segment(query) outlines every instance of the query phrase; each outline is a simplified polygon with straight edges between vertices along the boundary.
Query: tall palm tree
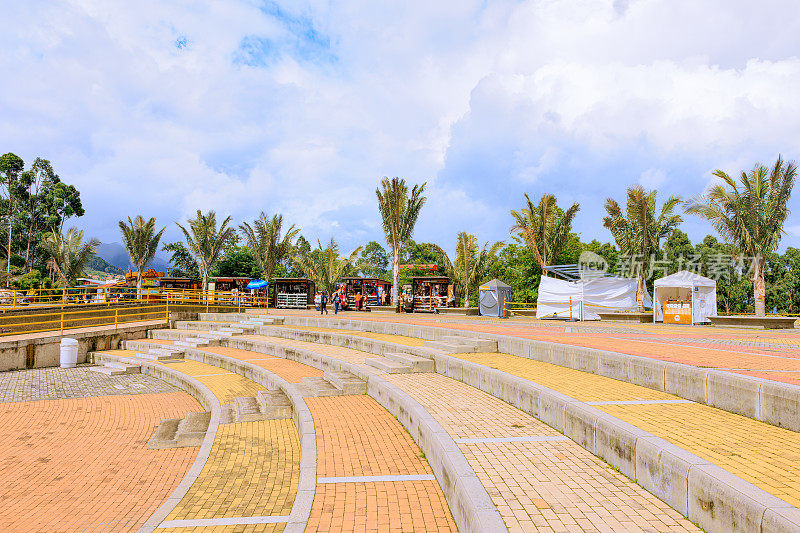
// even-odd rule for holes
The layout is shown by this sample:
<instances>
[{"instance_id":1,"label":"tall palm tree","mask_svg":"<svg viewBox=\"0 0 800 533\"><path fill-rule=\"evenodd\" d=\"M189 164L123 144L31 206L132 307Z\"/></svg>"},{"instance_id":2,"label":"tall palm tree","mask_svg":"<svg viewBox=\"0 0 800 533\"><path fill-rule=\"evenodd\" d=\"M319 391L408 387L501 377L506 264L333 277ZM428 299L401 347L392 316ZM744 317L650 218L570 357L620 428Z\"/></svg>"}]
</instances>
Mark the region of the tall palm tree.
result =
<instances>
[{"instance_id":1,"label":"tall palm tree","mask_svg":"<svg viewBox=\"0 0 800 533\"><path fill-rule=\"evenodd\" d=\"M516 232L528 248L542 269L543 275L546 275L545 267L549 266L560 255L569 236L574 218L579 210L579 204L575 203L565 211L558 207L556 197L551 194L543 194L537 207L535 206L526 192L525 196L527 204L521 211L512 210L511 214L516 222L511 231Z\"/></svg>"},{"instance_id":2,"label":"tall palm tree","mask_svg":"<svg viewBox=\"0 0 800 533\"><path fill-rule=\"evenodd\" d=\"M81 275L87 263L91 258L100 244L99 240L92 238L87 243L83 242L84 231L71 227L64 236L55 232L48 235L42 243L42 247L49 256L48 265L58 276L66 287L75 283L76 279Z\"/></svg>"},{"instance_id":3,"label":"tall palm tree","mask_svg":"<svg viewBox=\"0 0 800 533\"><path fill-rule=\"evenodd\" d=\"M329 295L333 293L336 283L352 269L357 256L361 250L360 246L347 257L340 256L338 244L332 239L324 248L319 240L317 249L295 258L296 263L301 270L314 281L318 289L324 291Z\"/></svg>"},{"instance_id":4,"label":"tall palm tree","mask_svg":"<svg viewBox=\"0 0 800 533\"><path fill-rule=\"evenodd\" d=\"M797 175L797 165L793 162L784 162L780 155L771 169L757 163L749 173L742 171L737 179L718 169L713 174L724 182L715 185L704 195L700 195L686 202L686 212L707 218L723 238L740 249L742 253L752 257L755 310L757 316L765 316L765 293L764 266L765 256L777 248L784 230L783 225L789 213L788 203Z\"/></svg>"},{"instance_id":5,"label":"tall palm tree","mask_svg":"<svg viewBox=\"0 0 800 533\"><path fill-rule=\"evenodd\" d=\"M490 247L488 242L479 250L477 236L464 232L460 232L457 238L455 262L451 260L439 245L433 245L434 250L443 266L447 276L454 281L456 288L464 292L464 308L469 307L469 296L470 292L485 274L492 262L505 244L500 241L496 242Z\"/></svg>"},{"instance_id":6,"label":"tall palm tree","mask_svg":"<svg viewBox=\"0 0 800 533\"><path fill-rule=\"evenodd\" d=\"M391 295L392 301L399 312L400 305L398 294L400 252L405 244L411 237L422 207L427 200L423 195L426 183L414 186L410 196L405 180L397 177L390 179L384 177L381 182L381 187L376 190L378 205L387 242L392 249L393 265L393 283Z\"/></svg>"},{"instance_id":7,"label":"tall palm tree","mask_svg":"<svg viewBox=\"0 0 800 533\"><path fill-rule=\"evenodd\" d=\"M603 224L612 234L622 254L629 256L633 260L648 261L660 250L660 241L669 236L672 232L683 220L681 216L674 214L675 208L681 201L678 196L671 196L663 204L657 216L657 194L655 190L648 192L644 190L642 186L637 184L628 188L626 211L624 215L619 204L611 198L607 198L604 208L608 214L603 220ZM640 312L644 310L645 282L644 267L636 268L637 274L637 307Z\"/></svg>"},{"instance_id":8,"label":"tall palm tree","mask_svg":"<svg viewBox=\"0 0 800 533\"><path fill-rule=\"evenodd\" d=\"M234 228L228 226L232 217L228 216L218 228L216 214L213 210L204 215L201 210L197 210L196 218L188 220L188 229L178 223L175 224L183 231L186 241L189 250L197 262L201 273L203 290L207 290L209 273L219 260L220 255L225 244L236 237Z\"/></svg>"},{"instance_id":9,"label":"tall palm tree","mask_svg":"<svg viewBox=\"0 0 800 533\"><path fill-rule=\"evenodd\" d=\"M153 217L146 221L138 214L133 220L129 216L127 221L118 221L123 241L130 257L131 263L137 268L137 296L141 295L142 281L142 272L154 258L161 238L166 228L156 231L156 219Z\"/></svg>"},{"instance_id":10,"label":"tall palm tree","mask_svg":"<svg viewBox=\"0 0 800 533\"><path fill-rule=\"evenodd\" d=\"M293 247L292 242L301 230L293 225L281 236L281 232L283 219L282 215L274 215L270 220L262 211L259 217L251 225L245 222L239 226L246 239L246 243L256 263L262 272L263 279L267 281L271 278L276 266Z\"/></svg>"}]
</instances>

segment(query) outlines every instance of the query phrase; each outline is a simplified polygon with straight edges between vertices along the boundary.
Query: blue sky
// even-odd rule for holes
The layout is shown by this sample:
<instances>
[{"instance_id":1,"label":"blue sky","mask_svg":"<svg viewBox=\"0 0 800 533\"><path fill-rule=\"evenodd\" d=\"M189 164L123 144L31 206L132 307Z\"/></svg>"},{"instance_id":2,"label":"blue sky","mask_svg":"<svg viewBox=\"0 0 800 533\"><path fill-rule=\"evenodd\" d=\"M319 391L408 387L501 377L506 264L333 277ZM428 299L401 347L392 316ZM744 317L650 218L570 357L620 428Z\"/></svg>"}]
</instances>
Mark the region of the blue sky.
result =
<instances>
[{"instance_id":1,"label":"blue sky","mask_svg":"<svg viewBox=\"0 0 800 533\"><path fill-rule=\"evenodd\" d=\"M686 198L704 191L717 167L734 173L778 156L800 160L800 8L796 1L586 0L388 2L318 1L97 2L88 1L19 1L5 7L7 31L0 33L0 150L15 152L29 162L38 155L50 159L64 180L79 187L88 214L76 223L105 242L119 241L117 220L137 214L155 217L168 228L167 239L179 238L174 224L201 208L232 215L236 224L264 212L280 212L310 240L336 238L346 250L372 239L382 240L373 191L382 176L402 176L412 183L427 181L429 199L414 238L453 247L458 230L474 231L481 240L509 240L510 210L521 208L524 194L555 193L561 204L581 203L575 226L584 239L612 240L601 224L605 197L621 198L633 182ZM781 248L800 245L800 195L797 191ZM703 221L688 217L682 227L696 241L713 230Z\"/></svg>"}]
</instances>

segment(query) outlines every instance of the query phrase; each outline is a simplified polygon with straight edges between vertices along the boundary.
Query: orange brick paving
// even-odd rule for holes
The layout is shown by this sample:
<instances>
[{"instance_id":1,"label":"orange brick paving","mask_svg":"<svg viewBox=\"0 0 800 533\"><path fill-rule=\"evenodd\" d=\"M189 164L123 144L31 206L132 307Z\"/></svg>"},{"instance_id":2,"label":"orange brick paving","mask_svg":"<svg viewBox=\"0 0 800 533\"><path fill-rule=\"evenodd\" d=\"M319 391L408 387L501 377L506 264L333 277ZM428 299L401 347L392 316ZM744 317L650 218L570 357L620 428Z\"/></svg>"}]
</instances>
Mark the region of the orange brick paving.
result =
<instances>
[{"instance_id":1,"label":"orange brick paving","mask_svg":"<svg viewBox=\"0 0 800 533\"><path fill-rule=\"evenodd\" d=\"M406 481L399 482L343 483L317 485L315 497L306 531L310 533L336 532L434 532L457 531L443 495L437 481Z\"/></svg>"},{"instance_id":2,"label":"orange brick paving","mask_svg":"<svg viewBox=\"0 0 800 533\"><path fill-rule=\"evenodd\" d=\"M0 423L4 429L0 436L0 531L136 531L176 488L194 461L198 448L148 450L145 445L163 418L183 418L187 412L203 410L192 397L182 392L91 397L0 404Z\"/></svg>"},{"instance_id":3,"label":"orange brick paving","mask_svg":"<svg viewBox=\"0 0 800 533\"><path fill-rule=\"evenodd\" d=\"M401 424L371 397L363 395L305 398L314 419L317 441L317 476L322 477L424 474L433 473L419 448Z\"/></svg>"},{"instance_id":4,"label":"orange brick paving","mask_svg":"<svg viewBox=\"0 0 800 533\"><path fill-rule=\"evenodd\" d=\"M257 366L259 366L281 377L291 383L301 383L303 377L317 377L322 376L324 372L313 367L297 362L268 355L235 348L221 347L203 347L204 350L247 361Z\"/></svg>"}]
</instances>

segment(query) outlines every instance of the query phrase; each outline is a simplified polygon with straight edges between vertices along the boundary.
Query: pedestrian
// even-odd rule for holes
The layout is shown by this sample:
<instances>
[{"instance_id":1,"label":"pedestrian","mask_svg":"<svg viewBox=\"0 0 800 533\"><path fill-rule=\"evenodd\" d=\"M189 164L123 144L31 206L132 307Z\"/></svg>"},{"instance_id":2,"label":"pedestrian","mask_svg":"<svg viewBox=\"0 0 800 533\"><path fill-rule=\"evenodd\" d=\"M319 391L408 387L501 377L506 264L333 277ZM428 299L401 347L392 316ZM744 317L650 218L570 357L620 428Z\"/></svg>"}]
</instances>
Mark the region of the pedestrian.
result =
<instances>
[{"instance_id":1,"label":"pedestrian","mask_svg":"<svg viewBox=\"0 0 800 533\"><path fill-rule=\"evenodd\" d=\"M317 292L315 294L314 301L315 309L320 312L321 294L322 293Z\"/></svg>"},{"instance_id":2,"label":"pedestrian","mask_svg":"<svg viewBox=\"0 0 800 533\"><path fill-rule=\"evenodd\" d=\"M337 315L339 310L340 304L340 293L341 289L337 288L332 297L333 298L333 302L335 315Z\"/></svg>"},{"instance_id":3,"label":"pedestrian","mask_svg":"<svg viewBox=\"0 0 800 533\"><path fill-rule=\"evenodd\" d=\"M320 314L328 314L327 307L326 309L327 301L327 296L325 292L324 291L321 295L320 302Z\"/></svg>"},{"instance_id":4,"label":"pedestrian","mask_svg":"<svg viewBox=\"0 0 800 533\"><path fill-rule=\"evenodd\" d=\"M357 292L354 297L355 301L355 307L357 311L361 311L361 308L362 296L360 292Z\"/></svg>"}]
</instances>

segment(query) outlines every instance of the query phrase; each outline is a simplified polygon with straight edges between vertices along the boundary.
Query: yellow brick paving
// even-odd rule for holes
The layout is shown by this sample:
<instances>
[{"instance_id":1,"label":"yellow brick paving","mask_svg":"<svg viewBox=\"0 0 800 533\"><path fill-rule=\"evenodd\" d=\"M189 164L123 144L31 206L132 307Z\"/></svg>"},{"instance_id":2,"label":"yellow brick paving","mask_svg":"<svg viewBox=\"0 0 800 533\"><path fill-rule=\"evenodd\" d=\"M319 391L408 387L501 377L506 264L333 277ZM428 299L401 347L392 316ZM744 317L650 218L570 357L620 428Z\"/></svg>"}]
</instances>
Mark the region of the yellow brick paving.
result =
<instances>
[{"instance_id":1,"label":"yellow brick paving","mask_svg":"<svg viewBox=\"0 0 800 533\"><path fill-rule=\"evenodd\" d=\"M553 442L463 443L459 446L500 512L511 532L548 531L700 531L667 505L572 441ZM558 432L529 415L482 391L438 374L388 375L387 379L419 401L453 438L483 438L560 436Z\"/></svg>"},{"instance_id":2,"label":"yellow brick paving","mask_svg":"<svg viewBox=\"0 0 800 533\"><path fill-rule=\"evenodd\" d=\"M222 404L232 404L236 397L253 397L266 388L244 377L218 367L195 361L185 360L181 362L163 363L163 365L191 376L206 385Z\"/></svg>"},{"instance_id":3,"label":"yellow brick paving","mask_svg":"<svg viewBox=\"0 0 800 533\"><path fill-rule=\"evenodd\" d=\"M221 518L225 517L272 516L285 516L290 514L296 494L299 477L300 444L292 419L287 419L220 425L211 453L200 475L178 505L165 520Z\"/></svg>"},{"instance_id":4,"label":"yellow brick paving","mask_svg":"<svg viewBox=\"0 0 800 533\"><path fill-rule=\"evenodd\" d=\"M320 332L337 333L345 333L349 335L374 339L379 340L386 340L410 346L424 346L424 340L419 338L413 337L358 331L345 330L333 328L327 328L306 326L288 325L283 325L285 328Z\"/></svg>"}]
</instances>

